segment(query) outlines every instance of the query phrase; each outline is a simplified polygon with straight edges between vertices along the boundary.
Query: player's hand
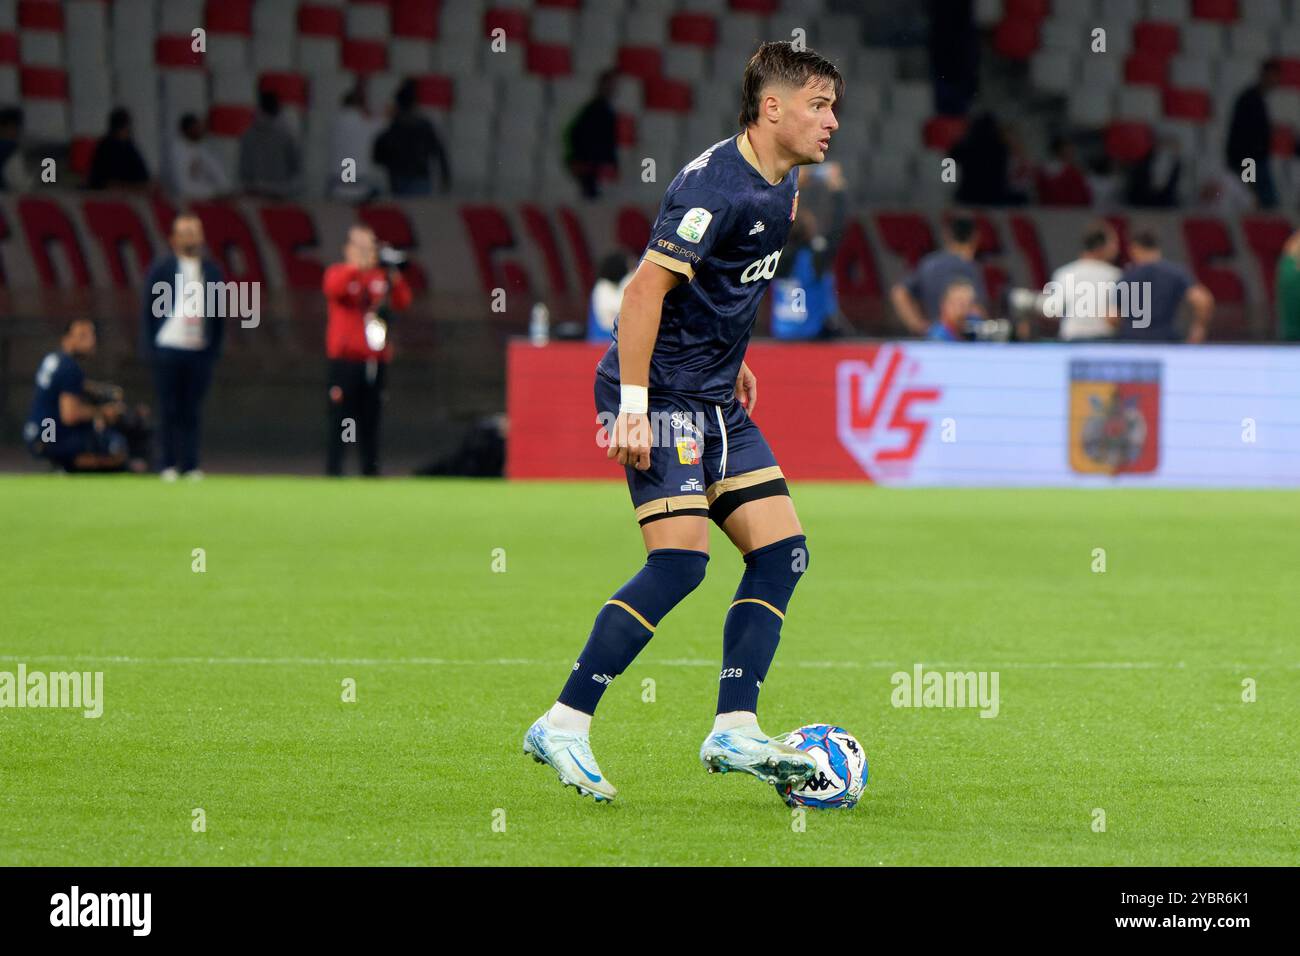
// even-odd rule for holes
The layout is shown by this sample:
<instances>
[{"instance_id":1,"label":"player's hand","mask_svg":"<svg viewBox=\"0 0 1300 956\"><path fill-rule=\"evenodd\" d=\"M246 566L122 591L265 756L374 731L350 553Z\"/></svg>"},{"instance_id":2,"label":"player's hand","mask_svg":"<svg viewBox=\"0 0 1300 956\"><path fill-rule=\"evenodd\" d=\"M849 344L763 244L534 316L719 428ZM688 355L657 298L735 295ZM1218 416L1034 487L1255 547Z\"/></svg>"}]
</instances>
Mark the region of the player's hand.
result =
<instances>
[{"instance_id":1,"label":"player's hand","mask_svg":"<svg viewBox=\"0 0 1300 956\"><path fill-rule=\"evenodd\" d=\"M756 376L743 361L735 385L735 394L737 399L750 415L753 414L757 399L757 387Z\"/></svg>"},{"instance_id":2,"label":"player's hand","mask_svg":"<svg viewBox=\"0 0 1300 956\"><path fill-rule=\"evenodd\" d=\"M609 447L606 458L614 459L621 465L630 466L643 471L650 466L650 430L648 416L643 413L619 413L614 425L613 434L609 434Z\"/></svg>"}]
</instances>

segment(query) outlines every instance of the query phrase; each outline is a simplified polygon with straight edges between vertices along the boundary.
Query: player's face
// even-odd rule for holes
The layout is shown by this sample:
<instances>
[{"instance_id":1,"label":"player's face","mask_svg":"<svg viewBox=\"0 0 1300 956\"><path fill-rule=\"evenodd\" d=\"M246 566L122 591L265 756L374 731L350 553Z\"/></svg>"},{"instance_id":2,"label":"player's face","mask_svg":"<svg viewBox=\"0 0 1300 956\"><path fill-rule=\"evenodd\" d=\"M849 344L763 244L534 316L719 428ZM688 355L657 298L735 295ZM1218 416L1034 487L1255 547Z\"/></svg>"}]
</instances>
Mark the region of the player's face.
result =
<instances>
[{"instance_id":1,"label":"player's face","mask_svg":"<svg viewBox=\"0 0 1300 956\"><path fill-rule=\"evenodd\" d=\"M179 254L187 256L196 256L203 246L204 238L201 222L195 217L184 217L177 220L174 226L171 240L173 249Z\"/></svg>"},{"instance_id":2,"label":"player's face","mask_svg":"<svg viewBox=\"0 0 1300 956\"><path fill-rule=\"evenodd\" d=\"M798 157L801 164L820 163L825 160L832 133L839 127L834 112L835 94L831 83L815 77L787 99L787 109L783 115L785 130L783 138L785 148Z\"/></svg>"},{"instance_id":3,"label":"player's face","mask_svg":"<svg viewBox=\"0 0 1300 956\"><path fill-rule=\"evenodd\" d=\"M65 338L64 347L69 354L80 356L90 355L96 348L96 337L94 323L81 321L74 324Z\"/></svg>"}]
</instances>

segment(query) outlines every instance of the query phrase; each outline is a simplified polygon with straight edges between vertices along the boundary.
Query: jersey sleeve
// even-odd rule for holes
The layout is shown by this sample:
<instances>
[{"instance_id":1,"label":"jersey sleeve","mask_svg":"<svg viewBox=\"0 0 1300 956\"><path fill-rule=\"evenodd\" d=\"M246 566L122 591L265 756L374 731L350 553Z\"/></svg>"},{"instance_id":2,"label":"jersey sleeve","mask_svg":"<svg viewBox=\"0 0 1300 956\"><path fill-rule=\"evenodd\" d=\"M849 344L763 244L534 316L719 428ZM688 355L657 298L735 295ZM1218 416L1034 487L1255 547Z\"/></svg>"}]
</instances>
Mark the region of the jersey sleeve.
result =
<instances>
[{"instance_id":1,"label":"jersey sleeve","mask_svg":"<svg viewBox=\"0 0 1300 956\"><path fill-rule=\"evenodd\" d=\"M730 204L724 195L710 189L680 188L668 194L653 230L644 258L662 267L683 275L688 281L694 278L696 267L714 251L726 231L730 217Z\"/></svg>"}]
</instances>

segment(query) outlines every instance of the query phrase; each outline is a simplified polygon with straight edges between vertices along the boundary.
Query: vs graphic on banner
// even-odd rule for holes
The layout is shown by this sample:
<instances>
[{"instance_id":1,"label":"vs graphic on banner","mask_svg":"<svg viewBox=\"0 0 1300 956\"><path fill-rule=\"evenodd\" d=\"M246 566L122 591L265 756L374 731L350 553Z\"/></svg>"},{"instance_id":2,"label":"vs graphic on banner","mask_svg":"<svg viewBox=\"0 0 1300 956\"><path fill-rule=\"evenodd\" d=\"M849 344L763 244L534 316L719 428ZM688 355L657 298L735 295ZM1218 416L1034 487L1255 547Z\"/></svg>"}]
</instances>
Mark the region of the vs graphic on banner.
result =
<instances>
[{"instance_id":1,"label":"vs graphic on banner","mask_svg":"<svg viewBox=\"0 0 1300 956\"><path fill-rule=\"evenodd\" d=\"M1070 390L1069 449L1071 467L1076 473L1089 474L1149 473L1158 468L1161 364L1157 361L1097 360L1076 359L1069 364Z\"/></svg>"},{"instance_id":2,"label":"vs graphic on banner","mask_svg":"<svg viewBox=\"0 0 1300 956\"><path fill-rule=\"evenodd\" d=\"M908 356L901 346L883 344L868 361L852 359L839 362L836 367L837 431L841 443L872 481L902 480L908 476L928 426L928 419L920 416L914 405L937 402L942 394L939 388L915 384L920 368L918 361Z\"/></svg>"}]
</instances>

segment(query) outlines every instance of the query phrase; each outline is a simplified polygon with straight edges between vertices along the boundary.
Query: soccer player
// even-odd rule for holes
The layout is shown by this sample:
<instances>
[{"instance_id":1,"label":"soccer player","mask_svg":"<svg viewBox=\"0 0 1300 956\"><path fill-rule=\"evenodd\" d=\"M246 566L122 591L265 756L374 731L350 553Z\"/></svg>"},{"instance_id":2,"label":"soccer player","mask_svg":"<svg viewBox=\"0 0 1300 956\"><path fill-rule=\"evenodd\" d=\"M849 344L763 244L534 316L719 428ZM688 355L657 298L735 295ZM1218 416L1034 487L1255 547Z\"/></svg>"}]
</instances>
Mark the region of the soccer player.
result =
<instances>
[{"instance_id":1,"label":"soccer player","mask_svg":"<svg viewBox=\"0 0 1300 956\"><path fill-rule=\"evenodd\" d=\"M608 456L624 466L637 521L648 553L645 565L605 603L557 701L526 733L523 751L556 770L561 782L601 801L613 800L617 791L600 770L589 745L590 722L603 692L647 644L662 619L702 581L708 559L709 519L717 523L743 556L745 569L725 620L716 720L699 753L709 771L741 771L772 784L799 784L814 773L813 758L761 731L756 714L758 693L774 656L789 601L808 563L808 548L781 470L752 417L757 397L756 375L743 362L759 303L773 275L797 211L797 166L823 162L837 121L832 110L844 84L835 66L812 51L796 50L788 41L762 44L744 69L739 133L714 144L679 172L665 194L646 251L625 293L612 344L597 368L594 396L609 438Z\"/></svg>"}]
</instances>

